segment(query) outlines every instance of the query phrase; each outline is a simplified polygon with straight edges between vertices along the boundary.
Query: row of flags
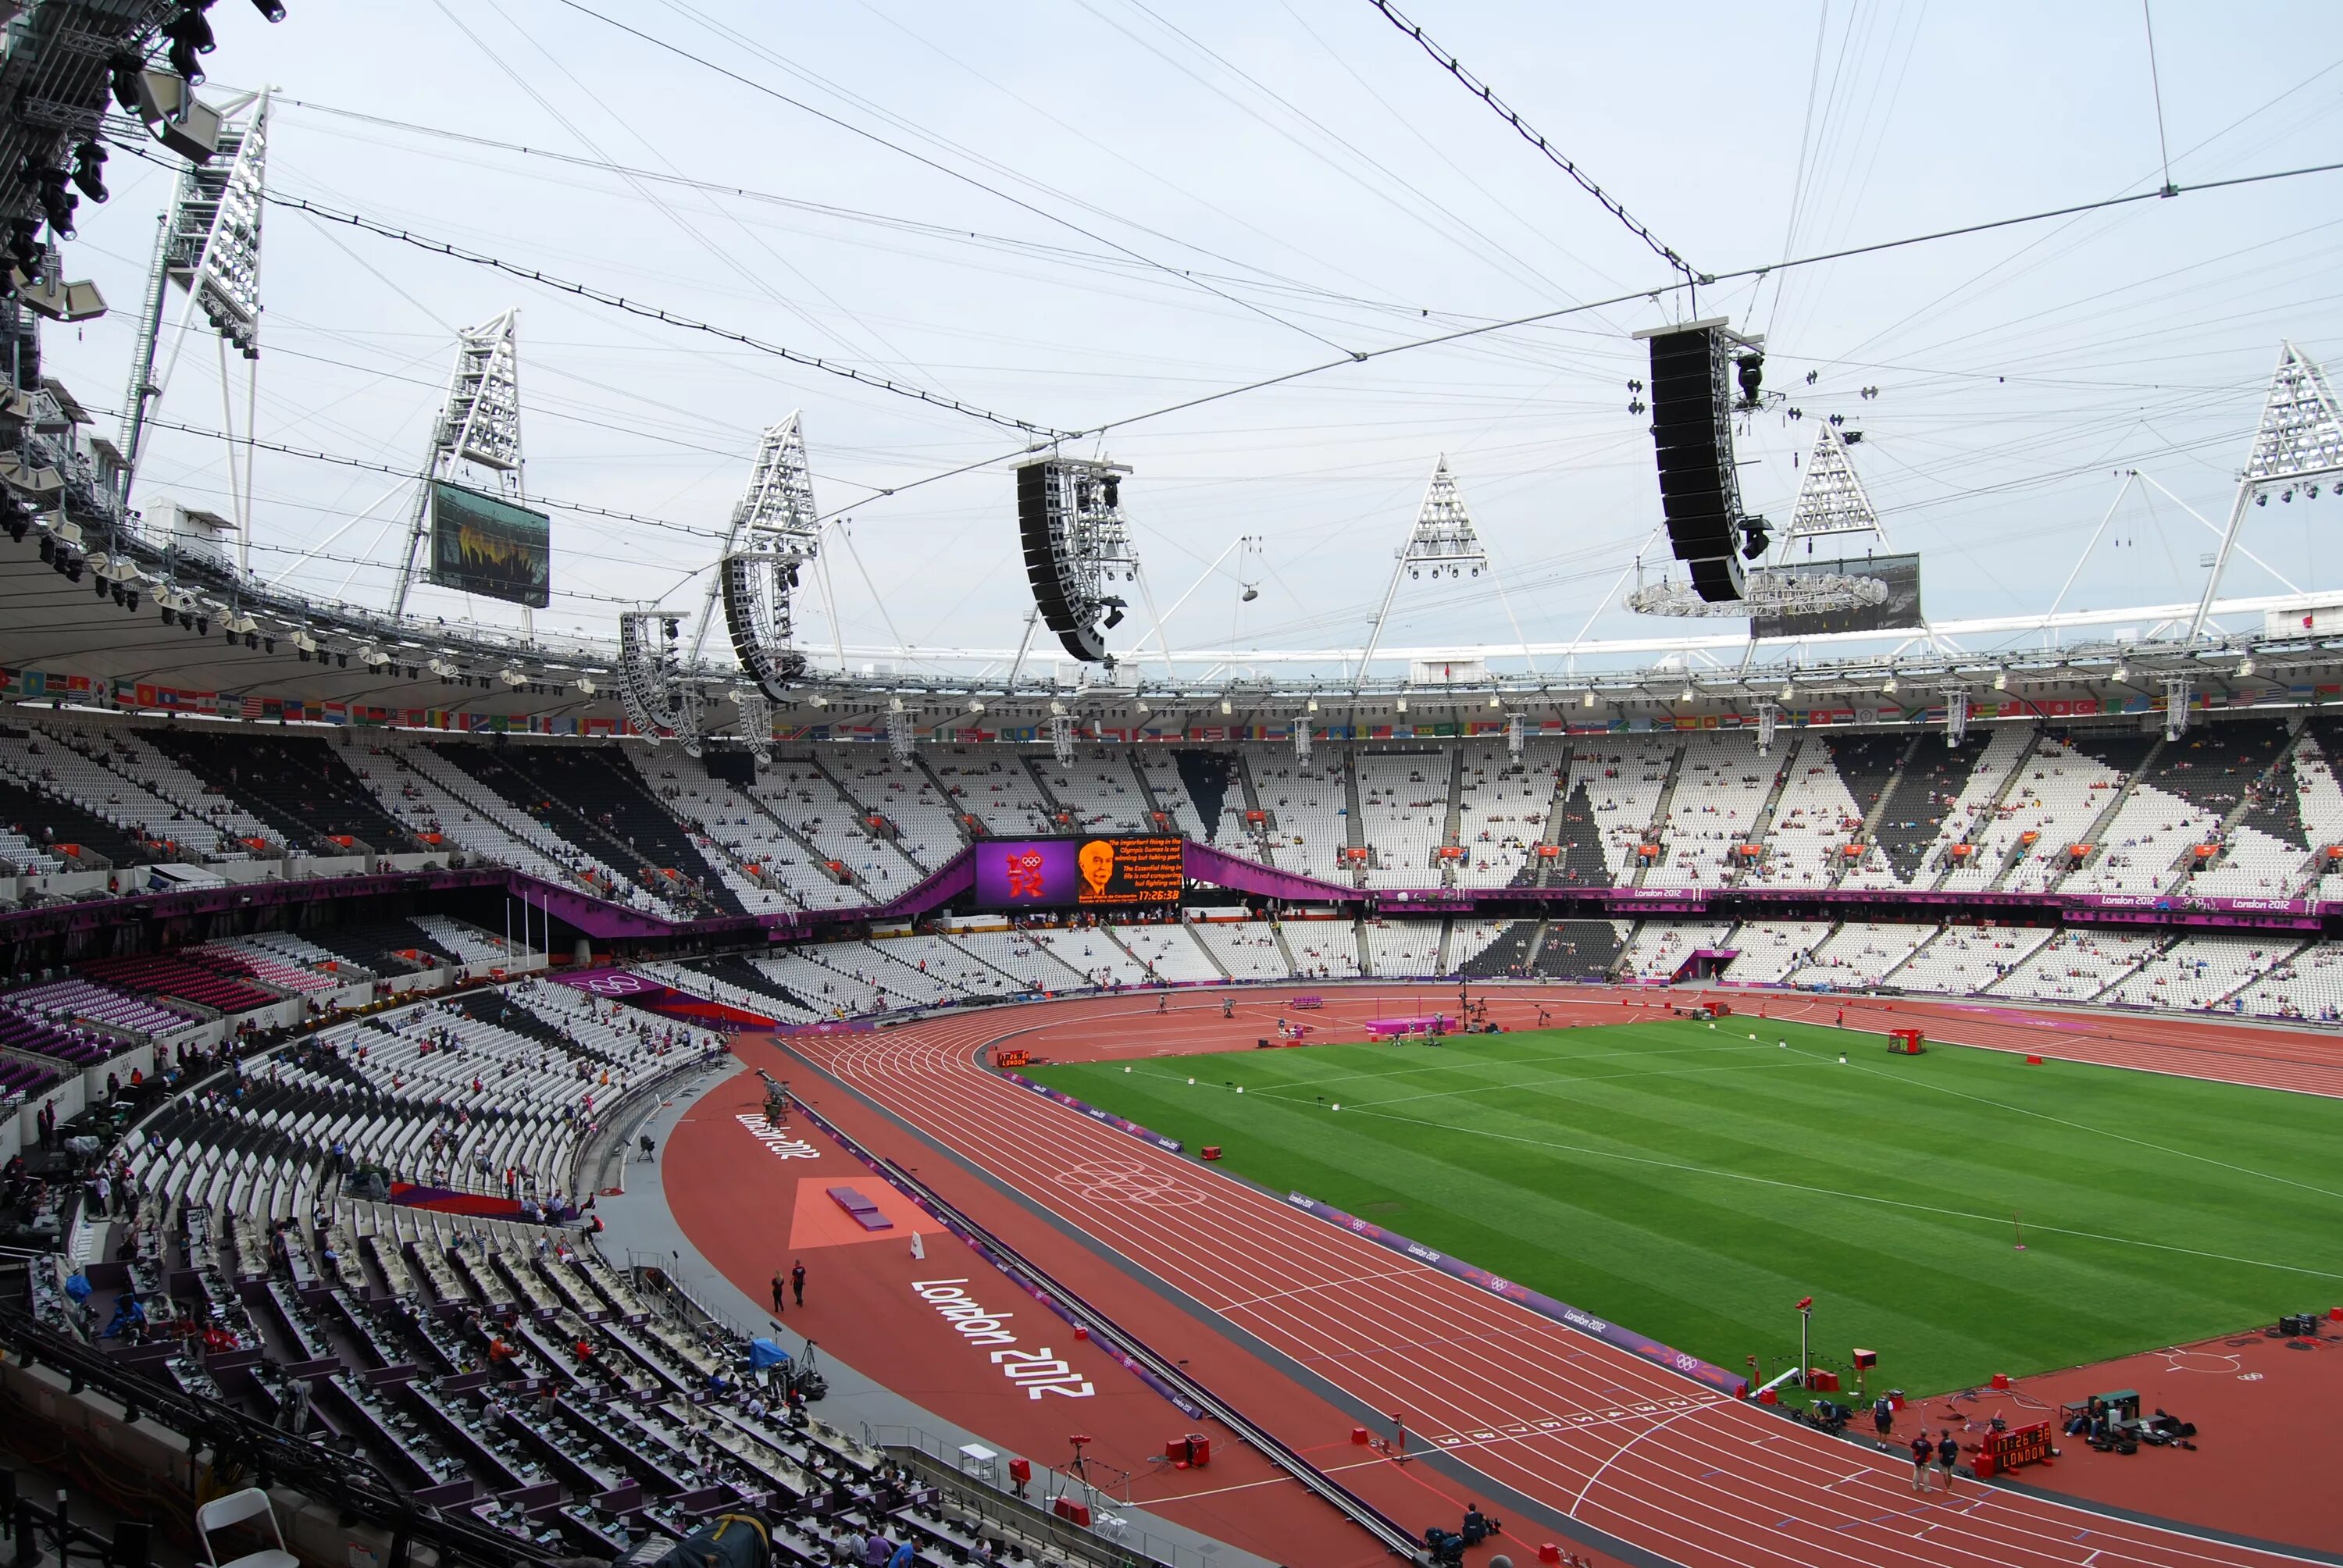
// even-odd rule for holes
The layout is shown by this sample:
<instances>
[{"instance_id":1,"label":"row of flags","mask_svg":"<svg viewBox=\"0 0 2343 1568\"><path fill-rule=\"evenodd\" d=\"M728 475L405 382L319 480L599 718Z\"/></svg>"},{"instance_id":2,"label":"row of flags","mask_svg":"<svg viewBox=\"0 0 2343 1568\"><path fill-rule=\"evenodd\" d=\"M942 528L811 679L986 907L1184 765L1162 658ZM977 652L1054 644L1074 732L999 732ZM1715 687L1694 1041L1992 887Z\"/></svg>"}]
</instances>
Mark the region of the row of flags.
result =
<instances>
[{"instance_id":1,"label":"row of flags","mask_svg":"<svg viewBox=\"0 0 2343 1568\"><path fill-rule=\"evenodd\" d=\"M483 713L468 709L408 709L186 689L148 682L109 682L85 676L0 666L0 700L61 699L90 704L110 697L115 707L247 719L388 727L461 732L608 737L641 733L621 718ZM2163 711L2166 699L2139 692L2119 699L2033 699L1996 693L1970 703L1971 720L2021 718L2053 719ZM1736 712L1582 720L1560 716L1524 720L1524 733L1542 736L1755 729L1758 717ZM1081 728L1081 741L1166 742L1288 741L1294 733L1288 723ZM1329 741L1500 738L1509 731L1505 720L1410 724L1312 723L1312 735ZM1884 706L1780 708L1775 721L1784 728L1944 723L1943 706ZM885 730L875 724L776 726L775 739L804 741L884 741ZM1041 742L1050 739L1045 726L955 729L936 738L951 743ZM2343 699L2343 684L2286 687L2284 700L2291 706ZM2253 695L2197 691L2188 698L2191 709L2255 706Z\"/></svg>"}]
</instances>

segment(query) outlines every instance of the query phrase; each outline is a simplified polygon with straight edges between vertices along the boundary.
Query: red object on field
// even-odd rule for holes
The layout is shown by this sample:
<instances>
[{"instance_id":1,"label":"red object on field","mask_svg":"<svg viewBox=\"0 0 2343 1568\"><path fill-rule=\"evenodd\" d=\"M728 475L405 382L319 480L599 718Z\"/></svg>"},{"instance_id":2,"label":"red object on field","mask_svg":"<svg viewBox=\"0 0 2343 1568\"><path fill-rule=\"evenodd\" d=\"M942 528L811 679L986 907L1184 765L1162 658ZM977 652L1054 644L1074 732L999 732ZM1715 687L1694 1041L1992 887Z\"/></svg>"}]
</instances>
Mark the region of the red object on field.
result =
<instances>
[{"instance_id":1,"label":"red object on field","mask_svg":"<svg viewBox=\"0 0 2343 1568\"><path fill-rule=\"evenodd\" d=\"M1979 1473L1986 1473L1982 1463L1989 1458L1996 1472L2005 1472L2030 1464L2050 1464L2055 1457L2052 1422L2045 1421L1988 1433L1978 1451Z\"/></svg>"},{"instance_id":2,"label":"red object on field","mask_svg":"<svg viewBox=\"0 0 2343 1568\"><path fill-rule=\"evenodd\" d=\"M1209 1467L1211 1456L1211 1439L1204 1434L1190 1433L1165 1441L1164 1455L1178 1468L1203 1469Z\"/></svg>"},{"instance_id":3,"label":"red object on field","mask_svg":"<svg viewBox=\"0 0 2343 1568\"><path fill-rule=\"evenodd\" d=\"M1807 1375L1806 1385L1811 1392L1839 1392L1841 1386L1840 1379L1835 1372L1817 1368L1809 1368Z\"/></svg>"},{"instance_id":4,"label":"red object on field","mask_svg":"<svg viewBox=\"0 0 2343 1568\"><path fill-rule=\"evenodd\" d=\"M1078 1324L1073 1327L1073 1337L1079 1342L1087 1342L1090 1337L1089 1332L1085 1326Z\"/></svg>"},{"instance_id":5,"label":"red object on field","mask_svg":"<svg viewBox=\"0 0 2343 1568\"><path fill-rule=\"evenodd\" d=\"M1202 1147L1200 1152L1202 1159L1209 1161L1215 1161L1221 1159L1222 1151L1220 1145L1210 1145Z\"/></svg>"},{"instance_id":6,"label":"red object on field","mask_svg":"<svg viewBox=\"0 0 2343 1568\"><path fill-rule=\"evenodd\" d=\"M2025 1060L2026 1065L2044 1065L2044 1058L2039 1055L2027 1055Z\"/></svg>"},{"instance_id":7,"label":"red object on field","mask_svg":"<svg viewBox=\"0 0 2343 1568\"><path fill-rule=\"evenodd\" d=\"M1779 1401L1778 1392L1771 1388L1766 1388L1760 1391L1755 1397L1757 1402L1769 1405L1778 1404Z\"/></svg>"},{"instance_id":8,"label":"red object on field","mask_svg":"<svg viewBox=\"0 0 2343 1568\"><path fill-rule=\"evenodd\" d=\"M1544 1543L1538 1549L1538 1560L1541 1563L1558 1564L1561 1561L1561 1553L1557 1544L1551 1543Z\"/></svg>"},{"instance_id":9,"label":"red object on field","mask_svg":"<svg viewBox=\"0 0 2343 1568\"><path fill-rule=\"evenodd\" d=\"M1923 1032L1916 1029L1899 1029L1889 1031L1891 1052L1914 1055L1922 1053L1924 1043Z\"/></svg>"},{"instance_id":10,"label":"red object on field","mask_svg":"<svg viewBox=\"0 0 2343 1568\"><path fill-rule=\"evenodd\" d=\"M1351 1441L1353 1445L1367 1446L1371 1442L1371 1434L1366 1427L1354 1425L1352 1431Z\"/></svg>"},{"instance_id":11,"label":"red object on field","mask_svg":"<svg viewBox=\"0 0 2343 1568\"><path fill-rule=\"evenodd\" d=\"M2330 1308L2329 1316L2330 1321L2343 1322L2343 1307Z\"/></svg>"},{"instance_id":12,"label":"red object on field","mask_svg":"<svg viewBox=\"0 0 2343 1568\"><path fill-rule=\"evenodd\" d=\"M2005 1373L1994 1373L1991 1379L1991 1387L1996 1391L2006 1391L2010 1385L2008 1375Z\"/></svg>"},{"instance_id":13,"label":"red object on field","mask_svg":"<svg viewBox=\"0 0 2343 1568\"><path fill-rule=\"evenodd\" d=\"M1077 1502L1069 1496L1061 1495L1054 1502L1052 1507L1056 1514L1079 1527L1089 1528L1092 1522L1091 1509L1086 1504Z\"/></svg>"},{"instance_id":14,"label":"red object on field","mask_svg":"<svg viewBox=\"0 0 2343 1568\"><path fill-rule=\"evenodd\" d=\"M1998 1473L1998 1462L1996 1457L1988 1448L1976 1453L1973 1464L1975 1476L1979 1480L1990 1479Z\"/></svg>"},{"instance_id":15,"label":"red object on field","mask_svg":"<svg viewBox=\"0 0 2343 1568\"><path fill-rule=\"evenodd\" d=\"M1010 1460L1009 1472L1012 1482L1021 1486L1030 1483L1031 1477L1031 1466L1029 1459L1019 1457Z\"/></svg>"}]
</instances>

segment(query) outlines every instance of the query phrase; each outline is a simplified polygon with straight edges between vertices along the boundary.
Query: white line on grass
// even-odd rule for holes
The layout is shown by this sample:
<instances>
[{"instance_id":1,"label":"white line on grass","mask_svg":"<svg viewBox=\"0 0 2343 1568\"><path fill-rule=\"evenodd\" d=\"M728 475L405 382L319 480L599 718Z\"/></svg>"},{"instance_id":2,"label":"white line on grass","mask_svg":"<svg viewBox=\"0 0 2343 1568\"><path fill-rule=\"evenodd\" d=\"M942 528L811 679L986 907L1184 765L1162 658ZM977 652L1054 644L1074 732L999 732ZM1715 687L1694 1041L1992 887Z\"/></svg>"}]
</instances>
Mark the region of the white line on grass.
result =
<instances>
[{"instance_id":1,"label":"white line on grass","mask_svg":"<svg viewBox=\"0 0 2343 1568\"><path fill-rule=\"evenodd\" d=\"M1664 1160L1479 1129L1462 1129L1446 1122L1363 1109L1358 1114L1467 1136L1520 1143L1534 1147L1831 1197L2000 1226L2007 1222L2005 1216L1984 1214ZM2032 1221L2029 1228L2045 1232L2194 1256L2321 1278L2343 1280L2343 1273Z\"/></svg>"},{"instance_id":2,"label":"white line on grass","mask_svg":"<svg viewBox=\"0 0 2343 1568\"><path fill-rule=\"evenodd\" d=\"M2187 1150L2174 1149L2104 1128L2078 1122L1936 1083L1857 1063L1850 1063L1873 1075L2043 1120L2060 1126L2112 1139L2168 1155L2198 1161L2237 1173L2251 1176L2341 1200L2343 1193L2276 1174L2241 1166Z\"/></svg>"}]
</instances>

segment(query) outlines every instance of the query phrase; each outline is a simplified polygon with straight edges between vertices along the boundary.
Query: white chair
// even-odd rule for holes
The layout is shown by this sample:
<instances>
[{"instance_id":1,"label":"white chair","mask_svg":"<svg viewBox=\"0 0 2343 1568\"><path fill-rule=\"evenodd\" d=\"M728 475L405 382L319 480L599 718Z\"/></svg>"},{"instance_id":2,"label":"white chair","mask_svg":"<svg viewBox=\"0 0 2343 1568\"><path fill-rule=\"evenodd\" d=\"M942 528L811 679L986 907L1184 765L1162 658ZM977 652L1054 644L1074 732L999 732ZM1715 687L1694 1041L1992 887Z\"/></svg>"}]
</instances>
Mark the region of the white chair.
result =
<instances>
[{"instance_id":1,"label":"white chair","mask_svg":"<svg viewBox=\"0 0 2343 1568\"><path fill-rule=\"evenodd\" d=\"M207 1561L215 1568L299 1568L299 1560L284 1548L284 1540L266 1492L253 1486L206 1503L198 1510L197 1522ZM218 1559L208 1537L214 1530L222 1530L256 1516L266 1518L277 1546L246 1554L223 1564Z\"/></svg>"}]
</instances>

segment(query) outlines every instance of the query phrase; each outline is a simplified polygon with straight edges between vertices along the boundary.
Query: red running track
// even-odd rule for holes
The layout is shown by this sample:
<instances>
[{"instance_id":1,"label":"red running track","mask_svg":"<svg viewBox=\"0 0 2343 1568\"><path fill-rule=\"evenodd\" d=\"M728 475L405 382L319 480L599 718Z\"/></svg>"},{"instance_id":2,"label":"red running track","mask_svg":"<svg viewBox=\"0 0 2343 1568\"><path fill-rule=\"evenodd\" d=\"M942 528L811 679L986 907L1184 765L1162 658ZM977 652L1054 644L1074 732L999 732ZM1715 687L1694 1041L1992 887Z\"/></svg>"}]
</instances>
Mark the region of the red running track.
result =
<instances>
[{"instance_id":1,"label":"red running track","mask_svg":"<svg viewBox=\"0 0 2343 1568\"><path fill-rule=\"evenodd\" d=\"M1161 1054L1156 1030L1193 1040L1193 1020L1154 1016L1151 1001L1111 998L937 1019L876 1033L796 1038L791 1046L964 1159L1078 1226L1088 1236L1375 1410L1404 1413L1412 1432L1491 1478L1581 1522L1693 1568L2230 1568L2303 1561L1966 1483L1956 1497L1914 1495L1908 1466L1735 1401L1295 1211L1272 1197L1016 1088L978 1065L980 1048L1012 1032L1027 1044L1036 1026L1110 1025L1109 1054ZM1573 988L1542 994L1560 1023L1615 1021L1618 995ZM1372 1006L1373 990L1343 992L1342 1012ZM1300 1448L1321 1446L1326 1433L1280 1433ZM1491 1000L1526 1006L1530 994L1508 987ZM2029 1037L2024 1049L2051 1053L2054 1046Z\"/></svg>"}]
</instances>

